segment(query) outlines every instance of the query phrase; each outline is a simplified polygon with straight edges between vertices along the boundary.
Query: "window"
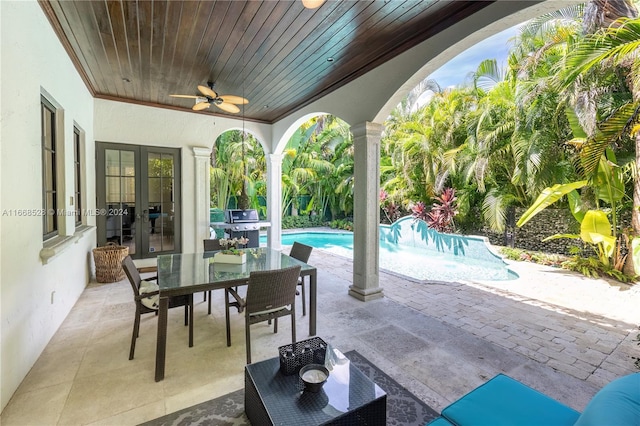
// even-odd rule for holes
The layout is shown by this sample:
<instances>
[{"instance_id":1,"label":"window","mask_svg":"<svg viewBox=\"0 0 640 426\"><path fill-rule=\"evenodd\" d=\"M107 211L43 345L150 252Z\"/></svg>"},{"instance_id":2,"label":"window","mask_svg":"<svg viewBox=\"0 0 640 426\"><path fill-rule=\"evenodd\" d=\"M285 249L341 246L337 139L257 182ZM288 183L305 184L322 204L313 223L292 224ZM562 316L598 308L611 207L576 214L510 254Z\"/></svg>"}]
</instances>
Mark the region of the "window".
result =
<instances>
[{"instance_id":1,"label":"window","mask_svg":"<svg viewBox=\"0 0 640 426\"><path fill-rule=\"evenodd\" d=\"M42 160L43 198L43 238L45 240L58 235L58 223L56 214L57 210L57 194L56 139L56 116L55 107L42 96L41 101Z\"/></svg>"},{"instance_id":2,"label":"window","mask_svg":"<svg viewBox=\"0 0 640 426\"><path fill-rule=\"evenodd\" d=\"M79 129L74 125L73 138L74 166L74 190L75 212L75 223L76 227L81 226L83 221L82 210L84 207L82 203L82 179L81 146L81 134Z\"/></svg>"}]
</instances>

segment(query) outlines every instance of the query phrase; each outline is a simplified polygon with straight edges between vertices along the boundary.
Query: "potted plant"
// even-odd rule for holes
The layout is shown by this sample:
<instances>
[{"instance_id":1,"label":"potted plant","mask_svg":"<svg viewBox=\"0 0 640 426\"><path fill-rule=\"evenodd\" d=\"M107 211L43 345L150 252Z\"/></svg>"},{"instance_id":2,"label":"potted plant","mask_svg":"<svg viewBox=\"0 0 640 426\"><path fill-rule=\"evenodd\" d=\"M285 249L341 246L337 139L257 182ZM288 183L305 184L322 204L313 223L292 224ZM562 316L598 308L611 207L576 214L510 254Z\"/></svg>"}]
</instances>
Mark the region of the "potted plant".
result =
<instances>
[{"instance_id":1,"label":"potted plant","mask_svg":"<svg viewBox=\"0 0 640 426\"><path fill-rule=\"evenodd\" d=\"M238 238L228 239L220 239L219 242L223 249L214 255L213 261L217 263L223 263L242 264L246 262L246 253L241 247L248 243L248 239L243 237Z\"/></svg>"}]
</instances>

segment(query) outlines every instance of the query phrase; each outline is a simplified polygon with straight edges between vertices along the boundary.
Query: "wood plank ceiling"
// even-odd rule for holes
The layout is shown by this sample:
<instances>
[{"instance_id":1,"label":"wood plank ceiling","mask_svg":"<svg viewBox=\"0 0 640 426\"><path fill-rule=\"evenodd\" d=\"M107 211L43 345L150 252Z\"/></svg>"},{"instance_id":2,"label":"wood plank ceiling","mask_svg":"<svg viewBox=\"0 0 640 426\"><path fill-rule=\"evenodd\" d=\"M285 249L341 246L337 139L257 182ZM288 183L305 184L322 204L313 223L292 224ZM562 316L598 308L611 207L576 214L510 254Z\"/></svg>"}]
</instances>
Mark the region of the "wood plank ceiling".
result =
<instances>
[{"instance_id":1,"label":"wood plank ceiling","mask_svg":"<svg viewBox=\"0 0 640 426\"><path fill-rule=\"evenodd\" d=\"M98 1L40 0L40 4L94 97L188 111L195 104L193 99L172 98L170 94L198 95L197 85L214 82L217 93L238 95L249 99L244 112L246 119L272 123L349 82L446 28L451 23L461 19L488 5L488 1L405 0L328 1L316 10L305 9L299 0L273 1L228 1L104 0ZM229 114L212 106L198 114Z\"/></svg>"}]
</instances>

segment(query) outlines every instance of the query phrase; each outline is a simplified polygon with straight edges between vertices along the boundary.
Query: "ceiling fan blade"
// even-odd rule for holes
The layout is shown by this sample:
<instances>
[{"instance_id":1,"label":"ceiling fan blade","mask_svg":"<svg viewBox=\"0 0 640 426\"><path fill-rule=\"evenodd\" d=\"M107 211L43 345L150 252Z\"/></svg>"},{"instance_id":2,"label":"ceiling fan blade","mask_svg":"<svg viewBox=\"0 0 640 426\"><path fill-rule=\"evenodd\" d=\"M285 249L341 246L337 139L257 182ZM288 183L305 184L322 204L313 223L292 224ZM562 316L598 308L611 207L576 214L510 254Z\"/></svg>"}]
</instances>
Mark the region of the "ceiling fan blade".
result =
<instances>
[{"instance_id":1,"label":"ceiling fan blade","mask_svg":"<svg viewBox=\"0 0 640 426\"><path fill-rule=\"evenodd\" d=\"M224 101L224 102L234 104L248 104L249 102L248 100L239 96L231 95L223 95L219 97Z\"/></svg>"},{"instance_id":2,"label":"ceiling fan blade","mask_svg":"<svg viewBox=\"0 0 640 426\"><path fill-rule=\"evenodd\" d=\"M183 98L196 99L201 96L193 95L180 95L172 94L168 96L180 98Z\"/></svg>"},{"instance_id":3,"label":"ceiling fan blade","mask_svg":"<svg viewBox=\"0 0 640 426\"><path fill-rule=\"evenodd\" d=\"M241 110L235 105L230 103L223 102L215 105L217 106L217 107L227 112L232 113L237 113Z\"/></svg>"},{"instance_id":4,"label":"ceiling fan blade","mask_svg":"<svg viewBox=\"0 0 640 426\"><path fill-rule=\"evenodd\" d=\"M206 86L200 85L197 86L201 93L208 97L215 98L218 96L215 91L214 91L210 88Z\"/></svg>"},{"instance_id":5,"label":"ceiling fan blade","mask_svg":"<svg viewBox=\"0 0 640 426\"><path fill-rule=\"evenodd\" d=\"M193 110L197 111L206 109L210 107L210 103L208 102L199 102L192 107Z\"/></svg>"}]
</instances>

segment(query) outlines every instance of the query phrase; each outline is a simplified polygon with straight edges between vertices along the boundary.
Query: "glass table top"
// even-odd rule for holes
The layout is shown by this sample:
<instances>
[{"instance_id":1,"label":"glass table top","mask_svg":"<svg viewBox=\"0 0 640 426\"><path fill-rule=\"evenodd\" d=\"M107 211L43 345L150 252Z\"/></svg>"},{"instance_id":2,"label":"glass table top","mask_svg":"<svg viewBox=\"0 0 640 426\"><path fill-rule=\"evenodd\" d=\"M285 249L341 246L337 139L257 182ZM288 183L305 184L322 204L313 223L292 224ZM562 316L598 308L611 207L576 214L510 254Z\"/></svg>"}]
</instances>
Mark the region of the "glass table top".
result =
<instances>
[{"instance_id":1,"label":"glass table top","mask_svg":"<svg viewBox=\"0 0 640 426\"><path fill-rule=\"evenodd\" d=\"M213 259L215 252L193 253L186 253L159 255L157 259L158 271L158 283L160 292L175 289L183 289L194 286L219 283L221 288L230 282L247 280L252 271L260 271L280 269L300 265L302 274L316 268L291 257L277 250L265 247L242 249L246 254L246 262L242 264L216 263Z\"/></svg>"},{"instance_id":2,"label":"glass table top","mask_svg":"<svg viewBox=\"0 0 640 426\"><path fill-rule=\"evenodd\" d=\"M327 381L318 393L304 392L301 381L298 374L284 375L280 372L280 363L278 357L247 365L246 372L250 377L256 389L271 420L275 424L324 424L342 416L346 413L361 409L376 400L385 396L385 392L349 361L349 359L338 350L328 345L329 352L325 365L330 371Z\"/></svg>"}]
</instances>

